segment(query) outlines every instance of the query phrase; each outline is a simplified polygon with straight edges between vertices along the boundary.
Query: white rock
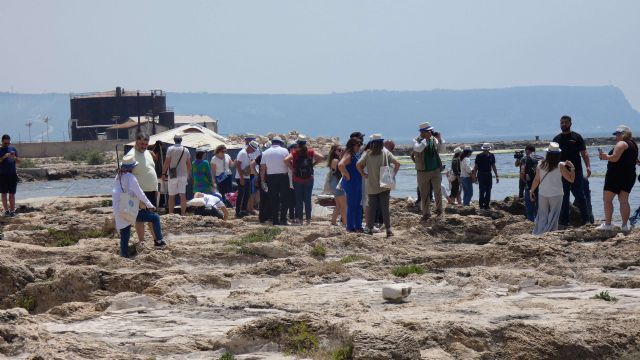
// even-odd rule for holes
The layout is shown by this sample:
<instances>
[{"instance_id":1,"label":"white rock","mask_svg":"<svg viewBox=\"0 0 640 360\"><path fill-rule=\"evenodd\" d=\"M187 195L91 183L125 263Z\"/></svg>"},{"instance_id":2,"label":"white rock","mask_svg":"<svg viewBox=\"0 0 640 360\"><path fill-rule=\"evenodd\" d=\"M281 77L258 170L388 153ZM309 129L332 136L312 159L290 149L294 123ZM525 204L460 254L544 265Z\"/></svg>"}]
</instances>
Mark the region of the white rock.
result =
<instances>
[{"instance_id":1,"label":"white rock","mask_svg":"<svg viewBox=\"0 0 640 360\"><path fill-rule=\"evenodd\" d=\"M401 300L407 297L411 294L412 289L410 285L404 284L390 284L392 285L387 285L383 287L382 291L382 295L385 300L389 300L396 301Z\"/></svg>"}]
</instances>

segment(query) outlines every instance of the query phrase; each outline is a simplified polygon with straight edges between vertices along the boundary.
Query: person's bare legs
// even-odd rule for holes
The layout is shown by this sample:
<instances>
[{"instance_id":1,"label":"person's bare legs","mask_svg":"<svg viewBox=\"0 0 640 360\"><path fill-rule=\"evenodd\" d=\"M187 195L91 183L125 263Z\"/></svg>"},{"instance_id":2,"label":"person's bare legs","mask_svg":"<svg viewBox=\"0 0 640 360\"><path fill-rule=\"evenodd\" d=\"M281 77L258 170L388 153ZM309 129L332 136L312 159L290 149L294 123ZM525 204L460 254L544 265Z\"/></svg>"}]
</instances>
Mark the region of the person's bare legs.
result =
<instances>
[{"instance_id":1,"label":"person's bare legs","mask_svg":"<svg viewBox=\"0 0 640 360\"><path fill-rule=\"evenodd\" d=\"M10 211L13 212L15 211L15 194L9 194L9 199Z\"/></svg>"},{"instance_id":2,"label":"person's bare legs","mask_svg":"<svg viewBox=\"0 0 640 360\"><path fill-rule=\"evenodd\" d=\"M7 201L7 193L2 193L1 195L2 199L2 203L4 211L9 211L9 209Z\"/></svg>"},{"instance_id":3,"label":"person's bare legs","mask_svg":"<svg viewBox=\"0 0 640 360\"><path fill-rule=\"evenodd\" d=\"M169 195L168 198L168 212L169 214L173 214L174 213L175 203L175 195Z\"/></svg>"},{"instance_id":4,"label":"person's bare legs","mask_svg":"<svg viewBox=\"0 0 640 360\"><path fill-rule=\"evenodd\" d=\"M336 203L339 209L341 219L343 226L345 226L347 222L347 207L346 196L343 195L336 198Z\"/></svg>"},{"instance_id":5,"label":"person's bare legs","mask_svg":"<svg viewBox=\"0 0 640 360\"><path fill-rule=\"evenodd\" d=\"M627 225L631 210L629 202L629 193L622 191L618 194L618 198L620 206L620 212L623 226Z\"/></svg>"},{"instance_id":6,"label":"person's bare legs","mask_svg":"<svg viewBox=\"0 0 640 360\"><path fill-rule=\"evenodd\" d=\"M336 225L337 218L340 212L340 211L339 207L337 203L337 198L336 201L336 205L334 208L331 219L331 223L332 225Z\"/></svg>"},{"instance_id":7,"label":"person's bare legs","mask_svg":"<svg viewBox=\"0 0 640 360\"><path fill-rule=\"evenodd\" d=\"M605 190L603 193L604 212L605 214L605 224L607 225L611 225L612 220L613 208L613 197L614 199L615 195L613 192Z\"/></svg>"},{"instance_id":8,"label":"person's bare legs","mask_svg":"<svg viewBox=\"0 0 640 360\"><path fill-rule=\"evenodd\" d=\"M142 243L144 242L144 223L142 222L136 222L135 225L135 229L138 239L139 242Z\"/></svg>"},{"instance_id":9,"label":"person's bare legs","mask_svg":"<svg viewBox=\"0 0 640 360\"><path fill-rule=\"evenodd\" d=\"M180 201L181 215L184 216L186 215L186 194L182 193L179 194L180 198Z\"/></svg>"}]
</instances>

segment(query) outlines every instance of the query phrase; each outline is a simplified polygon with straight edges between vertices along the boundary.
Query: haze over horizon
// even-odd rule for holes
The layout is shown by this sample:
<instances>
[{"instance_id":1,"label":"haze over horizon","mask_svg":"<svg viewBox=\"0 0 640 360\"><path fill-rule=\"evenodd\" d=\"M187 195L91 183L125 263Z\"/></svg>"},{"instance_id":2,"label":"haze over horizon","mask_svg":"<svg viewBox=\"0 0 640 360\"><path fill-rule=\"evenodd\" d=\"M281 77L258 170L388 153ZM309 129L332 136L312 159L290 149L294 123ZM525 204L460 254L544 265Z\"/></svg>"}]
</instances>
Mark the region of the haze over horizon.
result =
<instances>
[{"instance_id":1,"label":"haze over horizon","mask_svg":"<svg viewBox=\"0 0 640 360\"><path fill-rule=\"evenodd\" d=\"M129 89L161 89L172 92L259 94L322 94L372 90L485 89L543 85L591 86L612 85L620 88L635 109L640 109L640 73L635 69L640 61L640 24L637 20L640 2L631 0L605 2L588 0L510 2L494 0L481 2L469 0L450 2L418 1L316 1L294 0L259 1L114 1L110 2L63 0L57 2L4 0L0 6L0 41L6 53L0 59L0 91L22 93L105 91L119 85Z\"/></svg>"}]
</instances>

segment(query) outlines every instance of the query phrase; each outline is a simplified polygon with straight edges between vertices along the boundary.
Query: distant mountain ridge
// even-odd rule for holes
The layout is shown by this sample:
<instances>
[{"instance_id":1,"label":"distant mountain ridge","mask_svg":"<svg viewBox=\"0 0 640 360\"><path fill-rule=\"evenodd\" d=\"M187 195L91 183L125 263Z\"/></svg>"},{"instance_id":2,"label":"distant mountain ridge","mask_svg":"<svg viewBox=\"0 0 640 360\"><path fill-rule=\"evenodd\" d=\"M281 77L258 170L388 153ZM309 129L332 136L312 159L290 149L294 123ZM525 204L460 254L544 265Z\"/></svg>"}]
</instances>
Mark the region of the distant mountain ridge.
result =
<instances>
[{"instance_id":1,"label":"distant mountain ridge","mask_svg":"<svg viewBox=\"0 0 640 360\"><path fill-rule=\"evenodd\" d=\"M525 135L529 136L552 134L558 131L560 115L568 114L573 117L575 130L592 133L606 133L620 123L625 123L633 129L640 121L640 113L632 108L621 90L612 86L574 87L570 86L533 86L496 89L408 91L366 91L313 95L228 94L200 93L167 93L167 105L174 108L177 114L205 114L220 120L220 133L251 133L283 132L295 129L311 136L329 135L344 138L352 131L359 130L366 133L381 132L387 137L407 139L415 135L419 122L428 121L450 137L484 137L488 139L499 137ZM69 113L69 96L65 94L24 94L0 93L0 121L2 130L27 141L27 129L24 124L40 115L52 117L50 138L60 140L66 130ZM36 120L31 130L33 138L44 131L44 124Z\"/></svg>"}]
</instances>

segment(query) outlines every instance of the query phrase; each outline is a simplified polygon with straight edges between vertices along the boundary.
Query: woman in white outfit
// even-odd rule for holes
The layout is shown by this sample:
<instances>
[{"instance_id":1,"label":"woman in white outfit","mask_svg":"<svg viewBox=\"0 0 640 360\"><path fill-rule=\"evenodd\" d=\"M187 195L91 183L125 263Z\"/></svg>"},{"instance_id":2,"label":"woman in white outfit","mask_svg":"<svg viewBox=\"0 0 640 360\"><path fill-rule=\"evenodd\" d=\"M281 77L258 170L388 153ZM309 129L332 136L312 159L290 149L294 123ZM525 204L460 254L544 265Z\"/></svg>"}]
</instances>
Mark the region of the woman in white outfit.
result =
<instances>
[{"instance_id":1,"label":"woman in white outfit","mask_svg":"<svg viewBox=\"0 0 640 360\"><path fill-rule=\"evenodd\" d=\"M558 222L561 210L564 191L563 190L562 177L573 184L575 177L575 169L573 165L570 161L560 162L560 148L559 144L555 142L551 142L546 150L546 158L537 166L536 173L530 192L531 201L535 201L537 195L538 201L538 211L533 232L534 235L538 235L558 229Z\"/></svg>"}]
</instances>

